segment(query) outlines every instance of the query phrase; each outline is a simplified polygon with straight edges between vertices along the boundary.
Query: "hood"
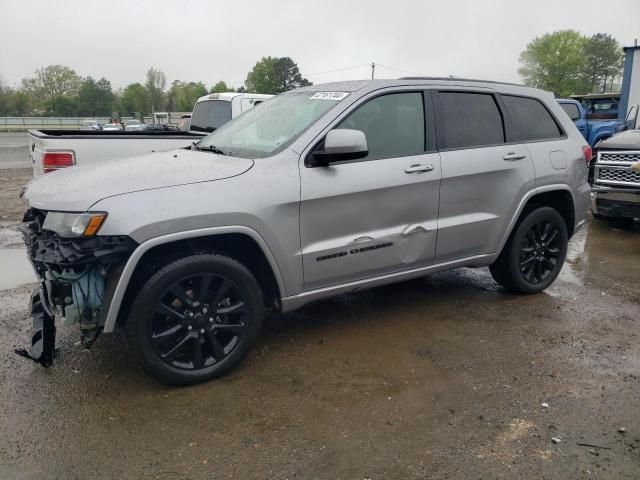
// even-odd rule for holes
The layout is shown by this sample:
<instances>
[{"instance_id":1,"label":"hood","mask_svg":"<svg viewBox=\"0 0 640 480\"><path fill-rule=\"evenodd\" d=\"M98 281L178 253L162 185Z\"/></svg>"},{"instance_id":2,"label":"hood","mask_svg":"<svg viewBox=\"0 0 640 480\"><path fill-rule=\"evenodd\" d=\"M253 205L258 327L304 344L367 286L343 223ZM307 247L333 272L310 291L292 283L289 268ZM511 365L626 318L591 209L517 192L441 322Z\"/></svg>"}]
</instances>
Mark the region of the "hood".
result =
<instances>
[{"instance_id":1,"label":"hood","mask_svg":"<svg viewBox=\"0 0 640 480\"><path fill-rule=\"evenodd\" d=\"M597 148L600 149L633 150L640 150L640 130L628 130L623 132L616 134L609 138L598 143Z\"/></svg>"},{"instance_id":2,"label":"hood","mask_svg":"<svg viewBox=\"0 0 640 480\"><path fill-rule=\"evenodd\" d=\"M219 155L213 153L185 150L170 151L107 161L103 163L72 167L43 175L31 181L27 186L23 196L31 207L46 210L71 211L84 211L100 200L109 197L133 192L223 179L239 175L249 170L253 165L253 160Z\"/></svg>"}]
</instances>

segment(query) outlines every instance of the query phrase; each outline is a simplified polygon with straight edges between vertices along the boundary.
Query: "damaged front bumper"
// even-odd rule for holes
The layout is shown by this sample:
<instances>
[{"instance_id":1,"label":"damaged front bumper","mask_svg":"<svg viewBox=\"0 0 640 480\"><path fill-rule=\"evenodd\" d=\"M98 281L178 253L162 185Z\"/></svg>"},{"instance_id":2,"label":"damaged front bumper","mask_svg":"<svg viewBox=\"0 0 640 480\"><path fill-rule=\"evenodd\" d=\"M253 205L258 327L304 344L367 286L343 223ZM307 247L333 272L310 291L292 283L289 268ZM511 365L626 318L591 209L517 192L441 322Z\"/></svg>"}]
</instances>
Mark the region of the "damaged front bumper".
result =
<instances>
[{"instance_id":1,"label":"damaged front bumper","mask_svg":"<svg viewBox=\"0 0 640 480\"><path fill-rule=\"evenodd\" d=\"M88 347L93 343L101 332L107 307L109 285L116 281L123 263L138 245L129 236L103 236L64 238L53 232L42 229L47 212L30 208L26 213L21 228L29 257L40 282L40 288L32 295L31 308L34 329L30 349L17 351L21 355L32 359L46 366L50 365L55 355L55 319L59 317L64 325L80 325L82 344Z\"/></svg>"}]
</instances>

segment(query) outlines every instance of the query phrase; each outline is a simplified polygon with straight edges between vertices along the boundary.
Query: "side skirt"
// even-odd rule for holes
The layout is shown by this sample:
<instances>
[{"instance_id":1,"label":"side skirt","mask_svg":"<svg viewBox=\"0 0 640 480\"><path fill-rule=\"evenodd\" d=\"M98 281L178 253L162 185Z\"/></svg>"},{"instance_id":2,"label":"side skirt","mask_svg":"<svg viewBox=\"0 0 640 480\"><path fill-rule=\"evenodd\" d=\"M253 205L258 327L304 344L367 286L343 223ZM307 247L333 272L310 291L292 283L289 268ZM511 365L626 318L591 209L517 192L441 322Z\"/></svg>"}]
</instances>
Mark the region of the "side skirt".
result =
<instances>
[{"instance_id":1,"label":"side skirt","mask_svg":"<svg viewBox=\"0 0 640 480\"><path fill-rule=\"evenodd\" d=\"M498 254L483 254L452 261L441 263L415 269L396 272L337 285L330 286L312 290L288 297L282 298L282 311L286 312L294 310L310 302L330 297L341 294L350 293L392 283L403 281L438 272L460 267L477 267L490 265L495 259Z\"/></svg>"}]
</instances>

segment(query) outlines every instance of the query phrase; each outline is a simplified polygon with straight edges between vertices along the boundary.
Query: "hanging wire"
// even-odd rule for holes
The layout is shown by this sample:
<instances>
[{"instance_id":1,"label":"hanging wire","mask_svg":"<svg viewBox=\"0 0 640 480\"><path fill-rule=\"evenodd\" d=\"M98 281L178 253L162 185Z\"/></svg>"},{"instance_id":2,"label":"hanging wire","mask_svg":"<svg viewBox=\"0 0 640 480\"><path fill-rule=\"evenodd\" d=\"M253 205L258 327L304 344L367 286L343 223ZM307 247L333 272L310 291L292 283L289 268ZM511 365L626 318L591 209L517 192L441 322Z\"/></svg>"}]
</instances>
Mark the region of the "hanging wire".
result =
<instances>
[{"instance_id":1,"label":"hanging wire","mask_svg":"<svg viewBox=\"0 0 640 480\"><path fill-rule=\"evenodd\" d=\"M376 66L381 66L381 67L412 75L419 76L428 76L423 73L420 73L406 70L386 65L378 63L376 63Z\"/></svg>"}]
</instances>

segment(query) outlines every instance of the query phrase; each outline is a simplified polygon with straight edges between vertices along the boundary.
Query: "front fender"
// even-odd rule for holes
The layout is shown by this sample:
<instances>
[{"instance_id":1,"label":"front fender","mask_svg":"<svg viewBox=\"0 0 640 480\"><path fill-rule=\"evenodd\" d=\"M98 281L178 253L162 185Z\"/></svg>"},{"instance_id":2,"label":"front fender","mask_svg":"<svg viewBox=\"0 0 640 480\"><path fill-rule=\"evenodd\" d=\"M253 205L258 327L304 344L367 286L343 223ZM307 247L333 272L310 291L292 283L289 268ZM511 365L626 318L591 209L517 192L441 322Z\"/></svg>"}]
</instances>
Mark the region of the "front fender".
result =
<instances>
[{"instance_id":1,"label":"front fender","mask_svg":"<svg viewBox=\"0 0 640 480\"><path fill-rule=\"evenodd\" d=\"M152 238L140 244L133 252L126 262L119 277L108 306L103 332L110 333L114 331L118 317L127 288L139 262L145 253L156 246L185 239L221 234L238 233L246 235L253 239L261 249L270 265L279 288L280 292L286 293L283 277L274 256L263 238L254 230L245 226L220 226L172 233Z\"/></svg>"}]
</instances>

